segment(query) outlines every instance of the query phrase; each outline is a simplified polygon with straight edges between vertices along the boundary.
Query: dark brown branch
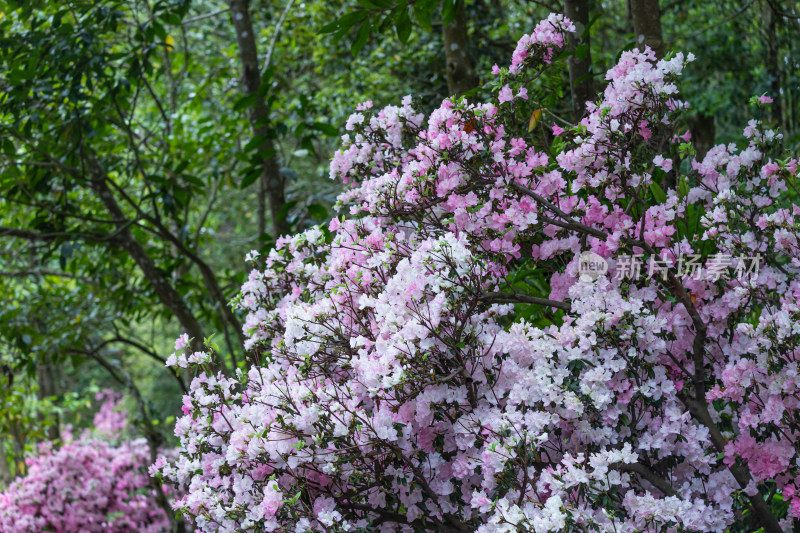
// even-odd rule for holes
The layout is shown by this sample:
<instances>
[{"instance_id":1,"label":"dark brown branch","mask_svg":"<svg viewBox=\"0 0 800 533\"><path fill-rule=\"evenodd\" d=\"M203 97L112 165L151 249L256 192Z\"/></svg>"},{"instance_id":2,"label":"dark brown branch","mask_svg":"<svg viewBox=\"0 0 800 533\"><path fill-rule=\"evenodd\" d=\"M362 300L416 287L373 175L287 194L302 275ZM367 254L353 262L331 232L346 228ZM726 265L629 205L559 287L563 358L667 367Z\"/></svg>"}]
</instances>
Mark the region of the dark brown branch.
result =
<instances>
[{"instance_id":1,"label":"dark brown branch","mask_svg":"<svg viewBox=\"0 0 800 533\"><path fill-rule=\"evenodd\" d=\"M128 229L134 222L127 220L118 226L115 232L108 234L97 234L77 232L50 232L44 233L23 229L4 226L0 226L0 237L7 236L20 238L31 241L55 241L63 239L81 240L92 242L108 242L116 239L120 233Z\"/></svg>"},{"instance_id":2,"label":"dark brown branch","mask_svg":"<svg viewBox=\"0 0 800 533\"><path fill-rule=\"evenodd\" d=\"M107 339L94 348L97 351L110 344L115 343L125 344L135 348L147 356L164 365L166 365L166 360L153 351L142 344L134 340L125 338L118 334L117 336ZM182 392L187 393L188 391L187 387L179 373L169 371L175 377L178 382Z\"/></svg>"},{"instance_id":3,"label":"dark brown branch","mask_svg":"<svg viewBox=\"0 0 800 533\"><path fill-rule=\"evenodd\" d=\"M34 270L3 271L0 271L0 277L18 278L27 277L44 277L49 276L76 279L86 279L67 272L43 269L38 269Z\"/></svg>"},{"instance_id":4,"label":"dark brown branch","mask_svg":"<svg viewBox=\"0 0 800 533\"><path fill-rule=\"evenodd\" d=\"M156 217L150 215L142 210L134 200L128 196L124 189L105 175L106 179L129 205L135 209L137 214L140 218L154 226L154 233L173 244L178 250L197 266L207 286L210 296L219 303L220 317L223 324L227 321L233 328L240 343L244 343L244 336L241 325L231 309L212 270L206 262L193 252L172 232ZM235 365L235 354L231 351L231 356Z\"/></svg>"},{"instance_id":5,"label":"dark brown branch","mask_svg":"<svg viewBox=\"0 0 800 533\"><path fill-rule=\"evenodd\" d=\"M405 514L400 513L384 509L377 508L374 506L349 501L345 502L339 502L340 505L355 510L367 513L373 513L378 515L380 521L384 523L394 523L402 525L417 526L429 530L433 530L443 533L469 533L474 530L467 526L452 526L438 523L434 525L423 521L419 519L413 521L409 521Z\"/></svg>"},{"instance_id":6,"label":"dark brown branch","mask_svg":"<svg viewBox=\"0 0 800 533\"><path fill-rule=\"evenodd\" d=\"M683 401L694 418L704 425L709 431L709 436L718 452L724 452L727 441L713 420L708 410L708 405L705 398L696 400L688 399ZM759 525L763 527L766 533L782 533L782 529L772 512L759 492L752 496L748 496L753 513ZM728 469L742 489L748 486L753 479L747 467L738 463L734 463Z\"/></svg>"},{"instance_id":7,"label":"dark brown branch","mask_svg":"<svg viewBox=\"0 0 800 533\"><path fill-rule=\"evenodd\" d=\"M591 60L589 34L585 31L589 23L589 0L565 0L564 5L565 16L575 23L577 32L568 34L569 47L574 53L568 59L572 102L573 120L578 123L586 112L586 102L592 100L595 96L592 78L590 74ZM578 48L583 48L584 52L583 58L578 53Z\"/></svg>"},{"instance_id":8,"label":"dark brown branch","mask_svg":"<svg viewBox=\"0 0 800 533\"><path fill-rule=\"evenodd\" d=\"M675 496L676 492L669 482L661 477L645 465L638 463L634 463L632 464L624 464L618 465L618 469L624 472L635 473L658 489L660 491L666 496Z\"/></svg>"},{"instance_id":9,"label":"dark brown branch","mask_svg":"<svg viewBox=\"0 0 800 533\"><path fill-rule=\"evenodd\" d=\"M456 15L453 21L443 27L443 41L445 50L446 68L448 87L448 93L452 96L459 96L479 85L479 79L474 70L469 53L469 47L467 25L463 1L459 1Z\"/></svg>"},{"instance_id":10,"label":"dark brown branch","mask_svg":"<svg viewBox=\"0 0 800 533\"><path fill-rule=\"evenodd\" d=\"M570 311L571 307L570 303L531 296L516 293L498 292L483 293L480 297L482 300L499 303L523 303L539 305Z\"/></svg>"},{"instance_id":11,"label":"dark brown branch","mask_svg":"<svg viewBox=\"0 0 800 533\"><path fill-rule=\"evenodd\" d=\"M202 349L202 344L205 337L203 328L182 297L168 281L162 272L134 236L127 223L119 223L117 227L117 234L113 241L128 253L142 271L145 277L150 283L160 300L177 318L188 335L194 339L193 345L196 350ZM94 190L114 219L125 220L125 215L109 187L104 174L95 161L90 161L92 177L91 185Z\"/></svg>"},{"instance_id":12,"label":"dark brown branch","mask_svg":"<svg viewBox=\"0 0 800 533\"><path fill-rule=\"evenodd\" d=\"M525 186L515 183L511 183L510 187L532 198L539 204L546 208L563 220L561 224L555 222L550 219L542 218L546 222L577 231L605 240L607 239L607 234L600 230L593 228L573 219L573 218L548 200Z\"/></svg>"},{"instance_id":13,"label":"dark brown branch","mask_svg":"<svg viewBox=\"0 0 800 533\"><path fill-rule=\"evenodd\" d=\"M261 75L254 30L251 20L248 0L228 0L232 23L236 32L245 93L254 100L249 107L249 119L254 136L264 139L260 147L262 172L260 182L263 195L259 193L259 231L263 233L265 226L264 205L263 207L264 195L268 199L274 235L276 238L287 233L289 229L285 218L281 212L285 202L284 180L281 174L274 154L275 148L269 132L269 110L261 90Z\"/></svg>"},{"instance_id":14,"label":"dark brown branch","mask_svg":"<svg viewBox=\"0 0 800 533\"><path fill-rule=\"evenodd\" d=\"M663 58L665 53L665 45L662 34L661 19L659 4L659 0L630 0L630 8L633 21L637 47L644 52L645 47L649 47L655 52L657 59Z\"/></svg>"}]
</instances>

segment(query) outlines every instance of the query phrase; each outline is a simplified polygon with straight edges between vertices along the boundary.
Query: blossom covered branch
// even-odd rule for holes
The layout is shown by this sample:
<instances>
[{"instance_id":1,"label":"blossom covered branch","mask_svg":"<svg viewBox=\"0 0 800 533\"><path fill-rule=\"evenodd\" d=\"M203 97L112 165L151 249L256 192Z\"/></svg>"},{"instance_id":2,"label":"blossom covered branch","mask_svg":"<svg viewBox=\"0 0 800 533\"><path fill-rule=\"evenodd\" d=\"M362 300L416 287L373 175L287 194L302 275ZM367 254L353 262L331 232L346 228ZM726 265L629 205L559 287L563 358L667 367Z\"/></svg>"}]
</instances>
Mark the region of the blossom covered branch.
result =
<instances>
[{"instance_id":1,"label":"blossom covered branch","mask_svg":"<svg viewBox=\"0 0 800 533\"><path fill-rule=\"evenodd\" d=\"M348 185L337 205L347 213L320 227L283 239L252 271L236 302L247 314L245 346L257 363L233 377L207 372L212 353L176 354L168 363L199 368L175 429L182 442L180 458L158 463L161 476L189 489L174 505L203 531L379 532L436 531L721 531L738 524L775 533L800 516L798 422L800 337L798 207L789 191L797 179L797 160L779 153L779 135L754 119L745 130L745 145L717 145L701 161L689 157L688 136L680 131L682 103L675 82L692 55L657 61L651 51L628 50L607 74L607 87L578 126L553 128L555 137L530 133L520 125L535 108L536 81L554 69L572 22L553 14L520 40L508 69L495 68L493 99L483 104L449 99L427 117L415 110L412 98L375 112L370 102L360 105L331 164L331 176ZM634 254L652 265L647 276L613 276L623 254ZM587 278L579 272L579 254L590 251L609 265L608 274ZM691 276L674 274L687 255L707 258L714 265ZM764 258L757 272L735 276L742 255ZM676 175L676 188L661 189L668 172ZM789 510L771 504L779 494Z\"/></svg>"}]
</instances>

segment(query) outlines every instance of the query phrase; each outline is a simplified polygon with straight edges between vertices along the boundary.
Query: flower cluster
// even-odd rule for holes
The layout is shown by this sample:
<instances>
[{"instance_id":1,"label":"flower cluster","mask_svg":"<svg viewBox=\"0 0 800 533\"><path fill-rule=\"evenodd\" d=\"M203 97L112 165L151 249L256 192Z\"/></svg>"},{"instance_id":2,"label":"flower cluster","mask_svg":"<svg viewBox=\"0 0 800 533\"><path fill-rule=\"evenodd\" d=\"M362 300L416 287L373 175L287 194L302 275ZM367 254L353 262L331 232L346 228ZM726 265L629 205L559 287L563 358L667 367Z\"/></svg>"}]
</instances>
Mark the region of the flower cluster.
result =
<instances>
[{"instance_id":1,"label":"flower cluster","mask_svg":"<svg viewBox=\"0 0 800 533\"><path fill-rule=\"evenodd\" d=\"M94 431L84 433L81 438L58 447L50 443L41 444L34 455L26 459L27 473L0 493L0 533L38 533L42 531L116 533L130 532L163 533L171 530L166 514L156 503L147 468L150 458L149 447L143 438L112 445L127 424L125 416L117 407L119 398L106 390L97 397L104 402L95 417Z\"/></svg>"},{"instance_id":2,"label":"flower cluster","mask_svg":"<svg viewBox=\"0 0 800 533\"><path fill-rule=\"evenodd\" d=\"M780 136L754 120L745 131L746 147L717 146L702 160L686 157L688 133L678 131L681 102L674 82L692 55L656 61L652 51L626 51L607 75L608 87L579 125L557 130L558 143L516 125L531 112L527 85L548 67L573 24L554 14L520 42L509 69L496 69L496 90L487 104L448 99L427 118L415 111L411 99L374 113L366 103L349 119L342 149L332 158L331 175L348 185L337 204L347 212L326 226L281 239L265 258L249 254L255 265L236 302L249 315L244 328L253 365L232 377L208 371L209 353L173 363L203 366L193 382L175 430L182 443L179 459L156 464L160 476L189 488L173 505L205 531L378 532L722 531L734 524L774 532L800 516L799 475L800 329L800 211L786 191L796 189L797 161L773 154ZM666 275L632 279L579 276L578 259L583 250L607 260L625 253L664 263ZM682 256L717 257L761 257L760 271L750 277L679 278L671 271ZM783 499L789 510L768 504Z\"/></svg>"},{"instance_id":3,"label":"flower cluster","mask_svg":"<svg viewBox=\"0 0 800 533\"><path fill-rule=\"evenodd\" d=\"M574 33L576 29L573 23L567 18L560 14L551 14L547 19L543 20L537 25L532 33L524 35L518 42L512 57L512 61L509 71L514 74L521 72L526 65L535 65L540 62L550 63L553 58L555 51L563 47L568 33Z\"/></svg>"}]
</instances>

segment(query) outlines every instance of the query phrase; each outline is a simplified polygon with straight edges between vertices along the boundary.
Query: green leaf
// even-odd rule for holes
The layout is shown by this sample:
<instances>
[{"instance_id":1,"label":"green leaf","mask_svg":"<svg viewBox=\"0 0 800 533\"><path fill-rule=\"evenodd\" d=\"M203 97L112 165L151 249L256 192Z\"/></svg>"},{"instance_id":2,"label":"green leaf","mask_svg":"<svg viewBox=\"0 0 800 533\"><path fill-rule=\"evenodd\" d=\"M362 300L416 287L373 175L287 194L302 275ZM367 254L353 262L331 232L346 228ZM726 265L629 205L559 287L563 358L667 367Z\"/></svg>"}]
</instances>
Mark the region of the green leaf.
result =
<instances>
[{"instance_id":1,"label":"green leaf","mask_svg":"<svg viewBox=\"0 0 800 533\"><path fill-rule=\"evenodd\" d=\"M64 270L66 267L67 260L71 258L73 254L75 248L72 243L67 242L62 244L60 248L59 262L62 270Z\"/></svg>"},{"instance_id":2,"label":"green leaf","mask_svg":"<svg viewBox=\"0 0 800 533\"><path fill-rule=\"evenodd\" d=\"M328 213L327 209L323 206L319 204L311 204L307 206L308 213L311 217L316 219L323 220L328 219Z\"/></svg>"},{"instance_id":3,"label":"green leaf","mask_svg":"<svg viewBox=\"0 0 800 533\"><path fill-rule=\"evenodd\" d=\"M370 0L357 0L360 5L365 8L371 10L377 10L381 7L374 2Z\"/></svg>"},{"instance_id":4,"label":"green leaf","mask_svg":"<svg viewBox=\"0 0 800 533\"><path fill-rule=\"evenodd\" d=\"M12 140L10 139L4 139L2 145L3 151L8 157L13 158L16 156L16 149Z\"/></svg>"},{"instance_id":5,"label":"green leaf","mask_svg":"<svg viewBox=\"0 0 800 533\"><path fill-rule=\"evenodd\" d=\"M357 23L365 19L370 13L366 10L360 10L347 14L337 20L322 27L319 31L324 34L327 33L333 33L342 30L346 31Z\"/></svg>"},{"instance_id":6,"label":"green leaf","mask_svg":"<svg viewBox=\"0 0 800 533\"><path fill-rule=\"evenodd\" d=\"M399 15L395 23L395 28L398 37L400 41L404 44L408 42L411 32L411 21L408 12L407 8L400 11Z\"/></svg>"},{"instance_id":7,"label":"green leaf","mask_svg":"<svg viewBox=\"0 0 800 533\"><path fill-rule=\"evenodd\" d=\"M288 215L289 211L297 205L297 200L291 201L285 203L281 208L278 213L277 218L281 220L285 219Z\"/></svg>"},{"instance_id":8,"label":"green leaf","mask_svg":"<svg viewBox=\"0 0 800 533\"><path fill-rule=\"evenodd\" d=\"M589 45L586 43L581 43L577 48L575 52L575 54L581 61L585 61L587 57L587 55L589 51Z\"/></svg>"},{"instance_id":9,"label":"green leaf","mask_svg":"<svg viewBox=\"0 0 800 533\"><path fill-rule=\"evenodd\" d=\"M430 1L424 2L421 1L414 4L413 8L414 12L414 16L417 22L424 31L429 32L433 31L431 16L433 9L436 5L435 2Z\"/></svg>"},{"instance_id":10,"label":"green leaf","mask_svg":"<svg viewBox=\"0 0 800 533\"><path fill-rule=\"evenodd\" d=\"M182 161L177 165L176 166L173 171L175 174L179 174L185 170L188 167L189 163L189 159L185 159Z\"/></svg>"},{"instance_id":11,"label":"green leaf","mask_svg":"<svg viewBox=\"0 0 800 533\"><path fill-rule=\"evenodd\" d=\"M690 188L688 181L688 177L682 176L679 181L678 186L678 194L680 198L684 198L688 195Z\"/></svg>"},{"instance_id":12,"label":"green leaf","mask_svg":"<svg viewBox=\"0 0 800 533\"><path fill-rule=\"evenodd\" d=\"M257 160L259 162L272 158L277 152L275 148L271 148L264 150L260 150L256 152Z\"/></svg>"},{"instance_id":13,"label":"green leaf","mask_svg":"<svg viewBox=\"0 0 800 533\"><path fill-rule=\"evenodd\" d=\"M154 31L155 35L157 35L161 41L165 41L167 37L167 33L164 27L159 23L155 21L154 20L152 27Z\"/></svg>"},{"instance_id":14,"label":"green leaf","mask_svg":"<svg viewBox=\"0 0 800 533\"><path fill-rule=\"evenodd\" d=\"M188 174L183 174L182 176L183 180L190 184L200 187L204 187L206 185L205 184L199 177Z\"/></svg>"},{"instance_id":15,"label":"green leaf","mask_svg":"<svg viewBox=\"0 0 800 533\"><path fill-rule=\"evenodd\" d=\"M249 152L255 150L260 149L265 142L269 136L261 134L262 135L257 135L252 138L244 147L244 152Z\"/></svg>"},{"instance_id":16,"label":"green leaf","mask_svg":"<svg viewBox=\"0 0 800 533\"><path fill-rule=\"evenodd\" d=\"M244 189L251 185L258 179L261 174L261 168L255 168L247 173L240 183L240 189Z\"/></svg>"},{"instance_id":17,"label":"green leaf","mask_svg":"<svg viewBox=\"0 0 800 533\"><path fill-rule=\"evenodd\" d=\"M182 207L186 205L188 201L189 197L189 193L185 189L179 188L175 188L173 191L173 196L178 204L178 205Z\"/></svg>"},{"instance_id":18,"label":"green leaf","mask_svg":"<svg viewBox=\"0 0 800 533\"><path fill-rule=\"evenodd\" d=\"M324 25L319 29L319 33L324 34L333 33L341 29L340 25L339 20L337 20Z\"/></svg>"},{"instance_id":19,"label":"green leaf","mask_svg":"<svg viewBox=\"0 0 800 533\"><path fill-rule=\"evenodd\" d=\"M666 195L660 186L657 183L653 182L650 185L650 189L653 195L656 202L660 204L666 201Z\"/></svg>"},{"instance_id":20,"label":"green leaf","mask_svg":"<svg viewBox=\"0 0 800 533\"><path fill-rule=\"evenodd\" d=\"M371 27L371 23L368 21L364 21L359 28L355 41L351 44L351 53L354 57L357 56L366 43L368 39L370 33Z\"/></svg>"},{"instance_id":21,"label":"green leaf","mask_svg":"<svg viewBox=\"0 0 800 533\"><path fill-rule=\"evenodd\" d=\"M233 107L233 111L240 111L249 107L253 104L258 96L254 94L252 95L247 95L242 97L236 101Z\"/></svg>"},{"instance_id":22,"label":"green leaf","mask_svg":"<svg viewBox=\"0 0 800 533\"><path fill-rule=\"evenodd\" d=\"M320 131L325 135L333 137L333 136L337 136L339 132L337 128L329 124L321 122L314 122L312 125L313 128Z\"/></svg>"},{"instance_id":23,"label":"green leaf","mask_svg":"<svg viewBox=\"0 0 800 533\"><path fill-rule=\"evenodd\" d=\"M459 2L461 0L444 0L442 6L443 25L447 25L453 22L458 14Z\"/></svg>"}]
</instances>

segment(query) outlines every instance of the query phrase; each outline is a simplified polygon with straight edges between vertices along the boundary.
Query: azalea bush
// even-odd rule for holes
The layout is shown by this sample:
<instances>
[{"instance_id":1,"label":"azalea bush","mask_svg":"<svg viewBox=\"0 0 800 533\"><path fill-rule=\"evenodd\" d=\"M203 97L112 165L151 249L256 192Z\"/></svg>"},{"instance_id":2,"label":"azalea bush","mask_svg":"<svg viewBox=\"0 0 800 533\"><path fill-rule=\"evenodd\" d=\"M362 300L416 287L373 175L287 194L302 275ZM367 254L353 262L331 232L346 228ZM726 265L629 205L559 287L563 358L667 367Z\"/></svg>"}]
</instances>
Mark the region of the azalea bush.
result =
<instances>
[{"instance_id":1,"label":"azalea bush","mask_svg":"<svg viewBox=\"0 0 800 533\"><path fill-rule=\"evenodd\" d=\"M342 146L331 162L331 177L347 184L339 199L340 215L325 226L281 239L265 258L249 255L254 267L236 302L248 314L245 330L251 365L232 376L212 372L213 352L175 353L168 364L198 369L175 430L182 443L179 458L156 463L160 477L189 488L173 505L205 531L378 532L645 531L782 531L800 516L799 450L800 263L797 161L780 153L780 136L755 117L746 127L742 143L714 147L702 160L694 159L676 81L692 55L677 54L659 62L651 51L627 50L606 76L607 87L576 126L541 108L549 78L562 69L563 45L574 24L553 14L520 40L509 67L495 67L492 97L486 104L450 98L427 117L416 111L412 97L376 112L368 101L349 119ZM757 114L770 102L765 96L753 102Z\"/></svg>"},{"instance_id":2,"label":"azalea bush","mask_svg":"<svg viewBox=\"0 0 800 533\"><path fill-rule=\"evenodd\" d=\"M127 417L119 408L119 397L105 390L98 397L103 403L94 418L94 427L73 440L66 427L65 443L60 447L48 442L39 445L36 454L26 459L27 475L16 480L0 494L0 533L78 532L117 533L133 532L162 533L171 531L170 522L164 510L160 508L147 471L151 456L145 439L118 441L127 426Z\"/></svg>"}]
</instances>

